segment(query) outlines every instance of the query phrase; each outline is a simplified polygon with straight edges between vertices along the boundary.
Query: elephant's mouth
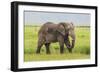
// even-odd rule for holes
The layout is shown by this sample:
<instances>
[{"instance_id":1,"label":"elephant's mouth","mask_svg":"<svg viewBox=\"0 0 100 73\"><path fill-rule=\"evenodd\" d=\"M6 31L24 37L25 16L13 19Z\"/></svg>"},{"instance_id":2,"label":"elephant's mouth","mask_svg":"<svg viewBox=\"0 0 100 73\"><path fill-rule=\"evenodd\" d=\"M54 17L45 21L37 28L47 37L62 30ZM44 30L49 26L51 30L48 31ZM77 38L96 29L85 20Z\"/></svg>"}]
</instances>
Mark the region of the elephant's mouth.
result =
<instances>
[{"instance_id":1,"label":"elephant's mouth","mask_svg":"<svg viewBox=\"0 0 100 73\"><path fill-rule=\"evenodd\" d=\"M65 35L65 37L64 37L64 42L65 42L66 47L70 50L71 50L72 48L74 48L74 45L75 45L75 38L72 38L72 40L69 40L68 34ZM70 41L72 41L70 42Z\"/></svg>"}]
</instances>

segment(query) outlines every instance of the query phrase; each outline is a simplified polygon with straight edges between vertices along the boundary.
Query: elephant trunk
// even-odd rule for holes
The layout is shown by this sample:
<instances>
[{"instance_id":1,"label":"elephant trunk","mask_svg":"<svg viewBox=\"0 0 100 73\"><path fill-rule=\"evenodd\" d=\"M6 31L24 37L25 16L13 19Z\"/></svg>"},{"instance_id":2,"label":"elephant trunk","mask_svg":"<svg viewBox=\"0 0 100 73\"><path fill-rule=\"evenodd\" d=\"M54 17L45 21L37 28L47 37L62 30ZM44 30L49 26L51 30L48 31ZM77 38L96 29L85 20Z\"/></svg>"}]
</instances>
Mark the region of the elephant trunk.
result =
<instances>
[{"instance_id":1,"label":"elephant trunk","mask_svg":"<svg viewBox=\"0 0 100 73\"><path fill-rule=\"evenodd\" d=\"M63 40L65 40L65 44L69 51L70 52L72 52L72 48L74 48L75 42L75 35L71 36L72 40L71 43L68 36L65 37L67 38Z\"/></svg>"},{"instance_id":2,"label":"elephant trunk","mask_svg":"<svg viewBox=\"0 0 100 73\"><path fill-rule=\"evenodd\" d=\"M67 43L65 44L68 49L70 49L74 48L75 43L75 39L74 41L73 39L71 44L69 43Z\"/></svg>"}]
</instances>

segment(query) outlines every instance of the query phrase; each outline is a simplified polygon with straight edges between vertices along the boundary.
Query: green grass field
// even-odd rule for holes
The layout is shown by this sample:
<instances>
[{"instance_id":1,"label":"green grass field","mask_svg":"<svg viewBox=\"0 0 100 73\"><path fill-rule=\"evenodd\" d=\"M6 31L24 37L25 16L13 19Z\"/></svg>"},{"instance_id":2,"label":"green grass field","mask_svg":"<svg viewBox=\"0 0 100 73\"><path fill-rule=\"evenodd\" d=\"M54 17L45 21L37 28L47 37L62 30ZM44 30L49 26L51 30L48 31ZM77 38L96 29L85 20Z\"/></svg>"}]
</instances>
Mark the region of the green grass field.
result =
<instances>
[{"instance_id":1,"label":"green grass field","mask_svg":"<svg viewBox=\"0 0 100 73\"><path fill-rule=\"evenodd\" d=\"M90 28L88 27L76 27L75 30L76 36L76 40L75 47L73 49L73 53L69 53L67 48L65 46L64 48L65 52L64 50L65 53L64 54L60 54L59 44L57 43L53 43L50 45L50 49L51 53L50 55L47 55L45 51L46 51L45 47L44 45L41 49L41 54L36 55L38 54L36 54L37 44L38 37L37 36L38 32L40 28L41 27L31 26L25 26L24 33L24 60L25 62L32 61L42 61L47 60L45 61L56 60L69 60L73 59L71 60L76 59L89 59L90 57Z\"/></svg>"}]
</instances>

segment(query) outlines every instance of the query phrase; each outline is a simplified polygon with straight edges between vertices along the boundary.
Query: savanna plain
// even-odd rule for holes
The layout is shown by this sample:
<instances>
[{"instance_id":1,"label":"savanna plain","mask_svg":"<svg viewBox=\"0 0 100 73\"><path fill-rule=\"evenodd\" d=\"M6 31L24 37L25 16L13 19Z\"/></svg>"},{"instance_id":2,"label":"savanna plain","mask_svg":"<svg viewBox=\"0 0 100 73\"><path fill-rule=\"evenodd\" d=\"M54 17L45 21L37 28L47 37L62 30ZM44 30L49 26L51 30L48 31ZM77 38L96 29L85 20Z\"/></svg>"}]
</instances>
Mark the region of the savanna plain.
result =
<instances>
[{"instance_id":1,"label":"savanna plain","mask_svg":"<svg viewBox=\"0 0 100 73\"><path fill-rule=\"evenodd\" d=\"M41 53L40 54L36 54L37 45L38 37L38 32L41 26L35 26L35 25L33 26L29 25L25 25L24 28L24 60L25 62L34 61L44 61L59 60L78 60L82 59L81 60L85 59L89 59L90 57L90 27L84 26L76 26L75 29L76 38L75 47L73 48L73 52L71 53L69 53L67 48L66 47L65 45L64 48L64 54L60 54L60 50L58 41L57 43L52 43L50 46L50 48L51 54L49 55L46 54L46 50L45 46L42 46L41 51Z\"/></svg>"}]
</instances>

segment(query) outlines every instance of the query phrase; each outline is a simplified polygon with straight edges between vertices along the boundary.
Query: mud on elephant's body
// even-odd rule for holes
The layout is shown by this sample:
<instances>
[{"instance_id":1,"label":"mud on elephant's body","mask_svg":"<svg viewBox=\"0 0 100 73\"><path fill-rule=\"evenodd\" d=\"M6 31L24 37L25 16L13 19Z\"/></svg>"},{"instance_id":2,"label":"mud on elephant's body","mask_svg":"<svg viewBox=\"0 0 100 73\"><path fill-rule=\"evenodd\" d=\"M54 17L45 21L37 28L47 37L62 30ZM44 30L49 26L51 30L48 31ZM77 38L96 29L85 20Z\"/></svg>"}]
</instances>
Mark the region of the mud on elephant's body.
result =
<instances>
[{"instance_id":1,"label":"mud on elephant's body","mask_svg":"<svg viewBox=\"0 0 100 73\"><path fill-rule=\"evenodd\" d=\"M60 52L61 54L64 53L64 44L65 44L69 51L70 52L72 52L72 48L74 47L75 41L75 36L74 27L73 23L68 23L62 22L58 24L55 24L51 22L48 22L44 24L40 29L38 33L38 44L37 48L36 53L40 53L40 50L43 45L45 45L46 49L46 53L49 54L50 54L50 50L49 47L51 43L55 42L59 42L60 48ZM69 36L73 39L72 40L70 43Z\"/></svg>"}]
</instances>

